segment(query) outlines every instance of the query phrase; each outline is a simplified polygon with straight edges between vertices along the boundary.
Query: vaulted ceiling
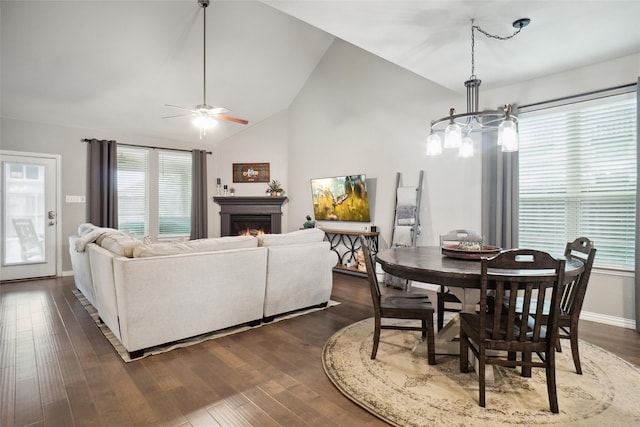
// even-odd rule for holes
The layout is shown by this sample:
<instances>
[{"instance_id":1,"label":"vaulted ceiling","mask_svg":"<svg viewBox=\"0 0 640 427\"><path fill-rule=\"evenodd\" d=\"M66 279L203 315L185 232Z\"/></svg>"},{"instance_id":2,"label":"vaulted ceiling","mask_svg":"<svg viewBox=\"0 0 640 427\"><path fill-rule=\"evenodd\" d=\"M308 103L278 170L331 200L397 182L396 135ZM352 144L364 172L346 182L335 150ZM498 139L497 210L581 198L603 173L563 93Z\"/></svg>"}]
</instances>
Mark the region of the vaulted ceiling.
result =
<instances>
[{"instance_id":1,"label":"vaulted ceiling","mask_svg":"<svg viewBox=\"0 0 640 427\"><path fill-rule=\"evenodd\" d=\"M336 37L372 53L454 91L462 92L471 70L471 17L487 32L505 36L514 31L510 24L517 18L528 17L533 22L516 37L508 41L493 40L476 33L475 73L483 82L483 88L496 87L640 52L640 3L636 0L531 1L481 0L285 0L241 1L213 0L207 11L207 103L232 109L231 115L250 120L249 127L288 107ZM83 128L124 132L189 141L200 137L188 119L161 119L178 112L163 105L172 104L192 108L203 102L203 68L202 11L196 0L156 1L0 1L1 70L1 113L3 117ZM221 141L246 127L222 121L216 129L208 133L206 141Z\"/></svg>"}]
</instances>

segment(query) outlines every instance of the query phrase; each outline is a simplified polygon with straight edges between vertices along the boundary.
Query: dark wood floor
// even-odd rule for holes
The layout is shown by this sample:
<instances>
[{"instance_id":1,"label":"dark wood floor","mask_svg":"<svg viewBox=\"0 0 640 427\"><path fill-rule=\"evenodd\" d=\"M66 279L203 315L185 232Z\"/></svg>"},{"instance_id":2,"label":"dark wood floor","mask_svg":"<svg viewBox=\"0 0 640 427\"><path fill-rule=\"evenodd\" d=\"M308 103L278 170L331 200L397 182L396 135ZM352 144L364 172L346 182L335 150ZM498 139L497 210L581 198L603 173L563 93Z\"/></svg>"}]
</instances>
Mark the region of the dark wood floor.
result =
<instances>
[{"instance_id":1,"label":"dark wood floor","mask_svg":"<svg viewBox=\"0 0 640 427\"><path fill-rule=\"evenodd\" d=\"M127 364L121 360L72 293L74 279L68 278L5 284L0 286L0 426L127 426L131 425L174 426L327 426L377 426L386 425L344 397L325 376L321 363L321 354L324 343L335 331L358 320L372 316L367 284L364 279L335 273L333 298L343 304L325 310ZM636 365L640 365L640 335L631 330L584 322L581 326L581 338L605 348Z\"/></svg>"}]
</instances>

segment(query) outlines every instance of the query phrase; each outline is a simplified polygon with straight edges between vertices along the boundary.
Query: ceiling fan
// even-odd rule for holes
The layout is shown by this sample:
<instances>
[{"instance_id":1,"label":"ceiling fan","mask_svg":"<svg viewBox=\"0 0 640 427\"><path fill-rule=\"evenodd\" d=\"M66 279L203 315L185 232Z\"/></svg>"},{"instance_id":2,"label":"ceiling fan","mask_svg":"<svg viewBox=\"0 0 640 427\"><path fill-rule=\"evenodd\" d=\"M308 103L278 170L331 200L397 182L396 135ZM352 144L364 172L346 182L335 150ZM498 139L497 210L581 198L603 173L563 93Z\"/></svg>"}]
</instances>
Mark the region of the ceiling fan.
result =
<instances>
[{"instance_id":1,"label":"ceiling fan","mask_svg":"<svg viewBox=\"0 0 640 427\"><path fill-rule=\"evenodd\" d=\"M192 117L192 123L200 129L200 137L206 134L206 129L210 129L216 124L216 120L223 120L246 125L249 122L246 120L227 115L231 111L224 107L215 107L207 104L206 99L206 8L209 6L210 0L197 0L198 4L203 8L203 96L203 103L198 105L193 109L167 104L164 105L167 107L175 108L190 112L188 113L163 117L163 119L187 117Z\"/></svg>"}]
</instances>

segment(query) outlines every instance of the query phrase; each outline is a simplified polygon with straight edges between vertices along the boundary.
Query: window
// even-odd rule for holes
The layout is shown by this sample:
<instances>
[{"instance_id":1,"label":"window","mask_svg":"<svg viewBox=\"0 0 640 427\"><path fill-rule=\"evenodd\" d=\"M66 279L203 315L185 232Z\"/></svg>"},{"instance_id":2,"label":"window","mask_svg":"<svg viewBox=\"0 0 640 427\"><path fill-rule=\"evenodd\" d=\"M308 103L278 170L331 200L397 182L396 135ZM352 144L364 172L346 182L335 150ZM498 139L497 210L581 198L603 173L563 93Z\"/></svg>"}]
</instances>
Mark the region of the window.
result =
<instances>
[{"instance_id":1,"label":"window","mask_svg":"<svg viewBox=\"0 0 640 427\"><path fill-rule=\"evenodd\" d=\"M172 151L118 146L118 228L139 236L148 236L154 239L190 235L191 219L191 177L192 165L191 154Z\"/></svg>"},{"instance_id":2,"label":"window","mask_svg":"<svg viewBox=\"0 0 640 427\"><path fill-rule=\"evenodd\" d=\"M636 132L637 103L635 85L629 89L599 95L598 99L571 99L561 105L545 106L529 112L525 107L519 116L520 150L519 156L520 172L519 246L536 248L554 253L563 250L565 244L579 236L589 237L595 244L598 251L595 262L599 267L626 270L634 269L636 178Z\"/></svg>"}]
</instances>

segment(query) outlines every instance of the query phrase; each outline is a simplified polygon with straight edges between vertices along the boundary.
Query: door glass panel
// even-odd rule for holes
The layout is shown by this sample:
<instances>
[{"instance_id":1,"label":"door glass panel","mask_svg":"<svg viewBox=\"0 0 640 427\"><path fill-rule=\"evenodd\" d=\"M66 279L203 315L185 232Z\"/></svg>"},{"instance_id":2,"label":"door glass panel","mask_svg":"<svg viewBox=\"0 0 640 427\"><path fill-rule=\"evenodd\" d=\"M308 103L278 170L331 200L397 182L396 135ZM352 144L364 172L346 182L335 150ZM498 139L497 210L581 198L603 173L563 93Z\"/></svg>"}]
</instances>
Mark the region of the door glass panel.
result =
<instances>
[{"instance_id":1,"label":"door glass panel","mask_svg":"<svg viewBox=\"0 0 640 427\"><path fill-rule=\"evenodd\" d=\"M45 229L46 225L45 210L45 169L44 165L10 162L3 162L4 185L3 192L4 197L3 204L4 208L3 241L3 265L8 265L40 263L45 261Z\"/></svg>"}]
</instances>

